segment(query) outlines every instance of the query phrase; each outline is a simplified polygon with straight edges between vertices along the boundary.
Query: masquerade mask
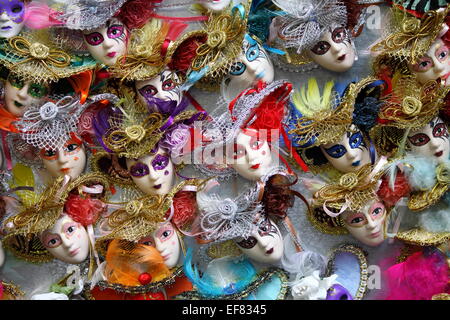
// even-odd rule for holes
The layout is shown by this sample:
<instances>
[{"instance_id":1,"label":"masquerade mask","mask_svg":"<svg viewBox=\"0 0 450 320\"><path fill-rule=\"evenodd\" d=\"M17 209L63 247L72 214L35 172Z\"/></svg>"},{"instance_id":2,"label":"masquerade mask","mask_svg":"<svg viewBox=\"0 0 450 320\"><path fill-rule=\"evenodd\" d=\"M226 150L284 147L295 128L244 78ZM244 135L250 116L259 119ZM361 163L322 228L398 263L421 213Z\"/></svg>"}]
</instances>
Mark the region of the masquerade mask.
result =
<instances>
[{"instance_id":1,"label":"masquerade mask","mask_svg":"<svg viewBox=\"0 0 450 320\"><path fill-rule=\"evenodd\" d=\"M0 37L5 38L10 38L15 36L19 34L23 26L24 20L25 6L23 2L18 0L0 0Z\"/></svg>"}]
</instances>

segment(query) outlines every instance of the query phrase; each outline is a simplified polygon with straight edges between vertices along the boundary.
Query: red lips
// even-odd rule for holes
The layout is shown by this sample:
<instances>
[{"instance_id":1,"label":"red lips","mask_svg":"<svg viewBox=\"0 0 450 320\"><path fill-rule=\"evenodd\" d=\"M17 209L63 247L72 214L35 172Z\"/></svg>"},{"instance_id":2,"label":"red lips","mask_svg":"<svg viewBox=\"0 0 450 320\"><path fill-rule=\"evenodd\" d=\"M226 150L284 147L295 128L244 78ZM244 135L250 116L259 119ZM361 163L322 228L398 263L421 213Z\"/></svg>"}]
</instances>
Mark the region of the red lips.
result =
<instances>
[{"instance_id":1,"label":"red lips","mask_svg":"<svg viewBox=\"0 0 450 320\"><path fill-rule=\"evenodd\" d=\"M257 170L260 166L260 164L258 164L251 166L251 169Z\"/></svg>"},{"instance_id":2,"label":"red lips","mask_svg":"<svg viewBox=\"0 0 450 320\"><path fill-rule=\"evenodd\" d=\"M434 153L435 157L441 157L443 155L443 151L438 151L440 152L436 152L435 155Z\"/></svg>"}]
</instances>

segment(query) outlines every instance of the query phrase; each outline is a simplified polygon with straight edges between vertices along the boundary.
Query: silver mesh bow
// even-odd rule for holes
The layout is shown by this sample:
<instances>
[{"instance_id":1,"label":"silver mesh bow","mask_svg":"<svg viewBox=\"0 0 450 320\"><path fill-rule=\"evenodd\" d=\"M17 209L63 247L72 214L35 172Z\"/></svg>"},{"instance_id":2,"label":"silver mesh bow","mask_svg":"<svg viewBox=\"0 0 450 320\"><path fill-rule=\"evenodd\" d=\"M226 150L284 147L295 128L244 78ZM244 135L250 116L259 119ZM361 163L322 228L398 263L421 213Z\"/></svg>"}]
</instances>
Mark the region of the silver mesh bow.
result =
<instances>
[{"instance_id":1,"label":"silver mesh bow","mask_svg":"<svg viewBox=\"0 0 450 320\"><path fill-rule=\"evenodd\" d=\"M278 35L282 43L285 48L297 48L297 53L301 53L303 50L312 48L320 39L326 29L332 25L339 25L346 26L347 22L347 12L345 4L340 0L272 0L274 4L288 14L277 16L275 20L279 26L278 28Z\"/></svg>"}]
</instances>

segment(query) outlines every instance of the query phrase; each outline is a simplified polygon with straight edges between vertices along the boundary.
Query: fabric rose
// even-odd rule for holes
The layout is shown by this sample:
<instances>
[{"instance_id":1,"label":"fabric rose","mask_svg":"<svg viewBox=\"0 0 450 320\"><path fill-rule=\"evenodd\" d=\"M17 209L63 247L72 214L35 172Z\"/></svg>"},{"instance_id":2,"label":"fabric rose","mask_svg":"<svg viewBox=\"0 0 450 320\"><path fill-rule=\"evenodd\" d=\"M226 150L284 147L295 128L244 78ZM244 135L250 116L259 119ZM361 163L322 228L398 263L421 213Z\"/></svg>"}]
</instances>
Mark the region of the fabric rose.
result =
<instances>
[{"instance_id":1,"label":"fabric rose","mask_svg":"<svg viewBox=\"0 0 450 320\"><path fill-rule=\"evenodd\" d=\"M193 219L196 211L196 197L194 192L185 191L181 191L176 194L173 201L174 213L172 220L175 225L179 228L181 227Z\"/></svg>"},{"instance_id":2,"label":"fabric rose","mask_svg":"<svg viewBox=\"0 0 450 320\"><path fill-rule=\"evenodd\" d=\"M395 205L402 197L407 197L411 191L410 187L407 180L405 176L402 172L398 172L396 178L394 185L394 190L391 189L389 185L389 177L385 175L382 179L382 182L377 192L377 194L387 207L391 207Z\"/></svg>"},{"instance_id":3,"label":"fabric rose","mask_svg":"<svg viewBox=\"0 0 450 320\"><path fill-rule=\"evenodd\" d=\"M177 124L167 131L164 137L161 141L159 145L160 147L165 149L170 152L172 158L176 158L182 154L182 150L190 138L190 126L183 124Z\"/></svg>"},{"instance_id":4,"label":"fabric rose","mask_svg":"<svg viewBox=\"0 0 450 320\"><path fill-rule=\"evenodd\" d=\"M88 197L82 197L78 195L71 194L68 198L65 204L64 208L66 213L75 221L85 226L91 225L95 223L99 216L106 207L104 203L97 199L92 199Z\"/></svg>"},{"instance_id":5,"label":"fabric rose","mask_svg":"<svg viewBox=\"0 0 450 320\"><path fill-rule=\"evenodd\" d=\"M333 285L338 283L336 280L338 276L334 274L328 277L321 279L319 275L319 270L315 270L310 276L304 277L294 282L292 286L292 295L295 300L325 300L327 296L327 292L329 288Z\"/></svg>"}]
</instances>

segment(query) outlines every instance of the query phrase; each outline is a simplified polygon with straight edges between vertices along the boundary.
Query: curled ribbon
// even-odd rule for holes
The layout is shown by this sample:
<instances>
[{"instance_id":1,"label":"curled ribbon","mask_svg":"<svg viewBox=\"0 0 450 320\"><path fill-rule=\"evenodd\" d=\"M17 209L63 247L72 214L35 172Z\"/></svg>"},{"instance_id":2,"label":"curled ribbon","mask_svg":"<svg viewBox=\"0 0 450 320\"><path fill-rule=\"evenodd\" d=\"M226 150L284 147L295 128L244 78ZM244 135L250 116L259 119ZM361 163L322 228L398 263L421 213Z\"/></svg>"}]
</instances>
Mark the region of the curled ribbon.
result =
<instances>
[{"instance_id":1,"label":"curled ribbon","mask_svg":"<svg viewBox=\"0 0 450 320\"><path fill-rule=\"evenodd\" d=\"M10 46L20 54L26 58L19 62L15 63L14 67L32 61L37 61L43 66L51 73L55 76L57 76L56 73L49 67L52 66L58 68L62 68L70 66L71 59L68 54L61 50L53 50L41 43L36 42L32 43L23 37L17 36L10 39L9 42Z\"/></svg>"}]
</instances>

